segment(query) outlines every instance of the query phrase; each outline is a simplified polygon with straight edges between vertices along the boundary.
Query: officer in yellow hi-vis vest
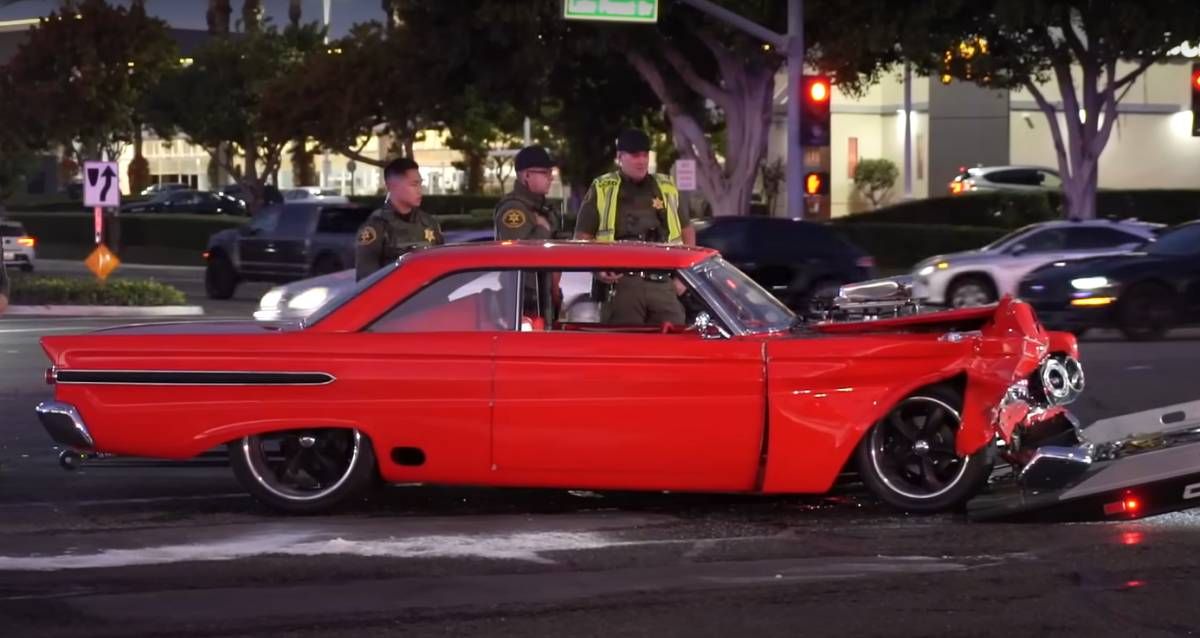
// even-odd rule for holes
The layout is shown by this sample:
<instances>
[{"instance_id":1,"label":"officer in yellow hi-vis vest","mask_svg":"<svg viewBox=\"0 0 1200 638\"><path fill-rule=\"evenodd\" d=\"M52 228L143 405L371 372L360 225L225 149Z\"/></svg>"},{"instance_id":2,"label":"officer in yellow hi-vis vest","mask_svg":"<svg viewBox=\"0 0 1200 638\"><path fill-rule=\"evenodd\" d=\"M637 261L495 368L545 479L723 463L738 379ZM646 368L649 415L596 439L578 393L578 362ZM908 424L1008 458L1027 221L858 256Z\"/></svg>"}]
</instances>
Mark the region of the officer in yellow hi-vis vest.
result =
<instances>
[{"instance_id":1,"label":"officer in yellow hi-vis vest","mask_svg":"<svg viewBox=\"0 0 1200 638\"><path fill-rule=\"evenodd\" d=\"M577 217L575 238L602 242L623 241L643 241L695 245L695 232L687 212L680 209L679 192L669 176L649 173L650 139L641 130L627 130L617 138L617 160L620 170L596 177L585 196ZM611 299L603 305L602 319L605 324L658 324L664 322L682 325L686 321L684 308L678 297L683 291L682 283L674 281L669 272L601 273L598 279L614 287Z\"/></svg>"}]
</instances>

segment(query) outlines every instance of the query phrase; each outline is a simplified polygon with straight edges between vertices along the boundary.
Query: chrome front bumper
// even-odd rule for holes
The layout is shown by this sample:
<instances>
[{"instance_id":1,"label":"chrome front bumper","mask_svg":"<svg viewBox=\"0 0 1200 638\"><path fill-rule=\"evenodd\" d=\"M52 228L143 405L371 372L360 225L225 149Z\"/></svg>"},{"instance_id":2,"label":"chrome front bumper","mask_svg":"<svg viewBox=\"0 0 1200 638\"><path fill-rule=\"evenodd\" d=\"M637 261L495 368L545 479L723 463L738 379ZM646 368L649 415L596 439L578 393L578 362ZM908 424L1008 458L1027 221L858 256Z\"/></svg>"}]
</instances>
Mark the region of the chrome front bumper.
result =
<instances>
[{"instance_id":1,"label":"chrome front bumper","mask_svg":"<svg viewBox=\"0 0 1200 638\"><path fill-rule=\"evenodd\" d=\"M90 451L94 449L94 441L80 414L73 405L58 401L45 401L38 404L35 409L39 419L45 429L55 441L73 450L80 451Z\"/></svg>"}]
</instances>

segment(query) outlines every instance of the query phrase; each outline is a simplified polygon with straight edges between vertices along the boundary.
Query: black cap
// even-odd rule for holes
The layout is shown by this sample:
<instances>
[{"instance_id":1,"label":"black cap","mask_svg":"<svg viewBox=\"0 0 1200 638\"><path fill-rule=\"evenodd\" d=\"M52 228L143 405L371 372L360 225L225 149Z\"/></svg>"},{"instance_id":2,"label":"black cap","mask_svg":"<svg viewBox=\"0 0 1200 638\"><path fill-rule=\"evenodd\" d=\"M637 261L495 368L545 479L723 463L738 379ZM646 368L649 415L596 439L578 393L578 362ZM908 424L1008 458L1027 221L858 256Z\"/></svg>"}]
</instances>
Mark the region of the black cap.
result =
<instances>
[{"instance_id":1,"label":"black cap","mask_svg":"<svg viewBox=\"0 0 1200 638\"><path fill-rule=\"evenodd\" d=\"M649 137L643 131L635 129L630 129L621 133L617 139L617 151L631 153L648 152L651 146Z\"/></svg>"},{"instance_id":2,"label":"black cap","mask_svg":"<svg viewBox=\"0 0 1200 638\"><path fill-rule=\"evenodd\" d=\"M539 146L530 146L522 149L518 152L515 158L515 168L517 172L532 168L553 168L555 164L546 150Z\"/></svg>"}]
</instances>

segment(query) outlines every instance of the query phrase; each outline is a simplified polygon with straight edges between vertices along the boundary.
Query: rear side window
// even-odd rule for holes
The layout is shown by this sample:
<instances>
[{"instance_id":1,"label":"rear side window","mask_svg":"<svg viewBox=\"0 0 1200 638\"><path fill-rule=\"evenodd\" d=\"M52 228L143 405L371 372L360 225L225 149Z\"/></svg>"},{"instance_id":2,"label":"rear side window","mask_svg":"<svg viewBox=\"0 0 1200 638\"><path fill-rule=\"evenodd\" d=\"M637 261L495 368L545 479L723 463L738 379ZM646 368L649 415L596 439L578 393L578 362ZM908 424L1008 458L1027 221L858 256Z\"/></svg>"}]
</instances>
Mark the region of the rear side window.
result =
<instances>
[{"instance_id":1,"label":"rear side window","mask_svg":"<svg viewBox=\"0 0 1200 638\"><path fill-rule=\"evenodd\" d=\"M1042 176L1038 171L1022 169L1011 169L991 172L986 175L987 180L995 183L1019 185L1034 186L1038 186L1042 184Z\"/></svg>"},{"instance_id":2,"label":"rear side window","mask_svg":"<svg viewBox=\"0 0 1200 638\"><path fill-rule=\"evenodd\" d=\"M358 208L323 208L320 213L317 229L317 233L351 234L356 233L370 214L370 210Z\"/></svg>"},{"instance_id":3,"label":"rear side window","mask_svg":"<svg viewBox=\"0 0 1200 638\"><path fill-rule=\"evenodd\" d=\"M842 238L827 228L818 224L785 220L776 220L769 224L763 224L756 230L757 238L754 242L765 255L769 255L772 261L784 263L807 257L832 257L850 254L852 250Z\"/></svg>"},{"instance_id":4,"label":"rear side window","mask_svg":"<svg viewBox=\"0 0 1200 638\"><path fill-rule=\"evenodd\" d=\"M700 230L697 234L697 244L716 250L728 259L738 259L751 253L752 249L749 243L748 224L735 220L717 221Z\"/></svg>"},{"instance_id":5,"label":"rear side window","mask_svg":"<svg viewBox=\"0 0 1200 638\"><path fill-rule=\"evenodd\" d=\"M1137 236L1111 228L1086 227L1082 228L1070 229L1067 239L1067 250L1079 250L1109 248L1132 243L1140 243L1145 240Z\"/></svg>"},{"instance_id":6,"label":"rear side window","mask_svg":"<svg viewBox=\"0 0 1200 638\"><path fill-rule=\"evenodd\" d=\"M19 224L5 223L7 224L0 224L0 237L18 237L25 236L26 234L24 227Z\"/></svg>"}]
</instances>

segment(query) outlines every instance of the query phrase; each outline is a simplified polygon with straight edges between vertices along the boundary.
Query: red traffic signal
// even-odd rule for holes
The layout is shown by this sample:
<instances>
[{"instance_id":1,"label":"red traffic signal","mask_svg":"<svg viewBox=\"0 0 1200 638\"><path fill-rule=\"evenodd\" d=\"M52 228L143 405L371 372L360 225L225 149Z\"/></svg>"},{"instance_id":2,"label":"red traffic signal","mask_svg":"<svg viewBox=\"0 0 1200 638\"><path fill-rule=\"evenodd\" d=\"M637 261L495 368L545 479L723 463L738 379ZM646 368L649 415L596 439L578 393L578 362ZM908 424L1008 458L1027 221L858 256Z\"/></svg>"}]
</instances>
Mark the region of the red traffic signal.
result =
<instances>
[{"instance_id":1,"label":"red traffic signal","mask_svg":"<svg viewBox=\"0 0 1200 638\"><path fill-rule=\"evenodd\" d=\"M808 99L812 102L817 103L826 102L829 100L830 88L827 78L816 77L811 79L808 85L807 92Z\"/></svg>"},{"instance_id":2,"label":"red traffic signal","mask_svg":"<svg viewBox=\"0 0 1200 638\"><path fill-rule=\"evenodd\" d=\"M830 108L832 85L828 76L803 75L800 95L802 107L800 145L806 147L814 147L827 146L831 143Z\"/></svg>"},{"instance_id":3,"label":"red traffic signal","mask_svg":"<svg viewBox=\"0 0 1200 638\"><path fill-rule=\"evenodd\" d=\"M829 190L829 174L825 172L810 172L805 175L804 184L804 193L811 196L828 194Z\"/></svg>"}]
</instances>

